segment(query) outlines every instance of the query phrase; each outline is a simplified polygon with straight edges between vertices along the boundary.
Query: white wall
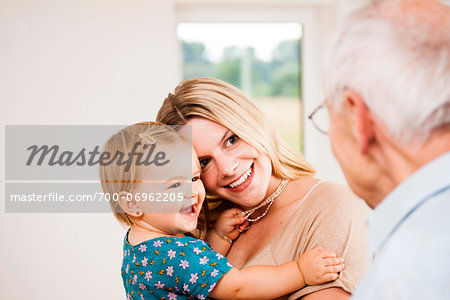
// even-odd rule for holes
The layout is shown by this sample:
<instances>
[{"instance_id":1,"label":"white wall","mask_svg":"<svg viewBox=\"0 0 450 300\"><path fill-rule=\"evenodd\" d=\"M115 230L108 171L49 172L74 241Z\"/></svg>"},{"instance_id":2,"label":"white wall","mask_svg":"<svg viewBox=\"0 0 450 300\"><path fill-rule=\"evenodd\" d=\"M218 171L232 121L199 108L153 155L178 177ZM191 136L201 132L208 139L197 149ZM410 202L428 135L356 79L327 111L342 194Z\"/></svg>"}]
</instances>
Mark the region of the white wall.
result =
<instances>
[{"instance_id":1,"label":"white wall","mask_svg":"<svg viewBox=\"0 0 450 300\"><path fill-rule=\"evenodd\" d=\"M19 0L8 1L0 2L0 111L2 127L6 124L129 124L137 121L153 119L161 101L180 79L177 58L173 2L165 0L139 1L100 0L78 1L44 0L38 1ZM120 270L123 230L110 214L4 214L4 129L0 134L2 146L0 155L2 168L0 193L2 201L0 211L0 299L124 299L125 295L120 276Z\"/></svg>"},{"instance_id":2,"label":"white wall","mask_svg":"<svg viewBox=\"0 0 450 300\"><path fill-rule=\"evenodd\" d=\"M208 4L243 6L240 14L235 10L231 13L246 18L247 11L262 11L264 7L273 9L272 14L266 14L267 20L273 18L273 12L287 20L296 18L306 22L304 52L304 94L306 113L321 101L320 68L322 55L327 39L334 29L336 21L351 1L331 1L273 0L256 1L134 0L130 1L108 0L83 0L75 1L53 0L0 0L0 113L2 125L11 124L130 124L137 121L153 119L163 99L181 79L179 43L176 38L176 20L180 20L185 12L200 9L215 9ZM0 188L2 203L0 210L0 299L124 299L124 294L120 274L121 251L123 231L110 214L4 214L4 184ZM316 149L327 149L328 141L307 124L305 130L306 156L319 168L319 174L328 179L342 178L330 151L320 152ZM0 132L1 179L4 183L4 130ZM289 8L283 16L282 7Z\"/></svg>"}]
</instances>

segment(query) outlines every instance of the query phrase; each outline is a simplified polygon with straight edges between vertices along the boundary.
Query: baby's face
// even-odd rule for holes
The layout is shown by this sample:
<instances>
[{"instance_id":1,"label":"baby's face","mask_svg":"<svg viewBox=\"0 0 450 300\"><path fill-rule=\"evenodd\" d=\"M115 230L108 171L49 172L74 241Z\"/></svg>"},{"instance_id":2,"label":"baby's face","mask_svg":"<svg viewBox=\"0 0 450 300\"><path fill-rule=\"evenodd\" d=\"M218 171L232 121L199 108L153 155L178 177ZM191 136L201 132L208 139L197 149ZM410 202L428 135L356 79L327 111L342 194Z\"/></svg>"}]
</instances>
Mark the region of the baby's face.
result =
<instances>
[{"instance_id":1,"label":"baby's face","mask_svg":"<svg viewBox=\"0 0 450 300\"><path fill-rule=\"evenodd\" d=\"M176 168L163 166L158 169L158 175L160 179L163 173L167 179L161 183L151 185L152 189L148 184L142 184L135 192L159 194L163 194L162 198L168 195L169 201L147 201L140 203L144 211L143 220L149 224L168 234L178 234L193 231L197 226L197 219L205 197L205 190L202 182L200 178L200 168L197 156L193 148L189 154L191 162L189 177L185 169L179 170ZM146 169L143 175L144 180L154 177L155 169L151 167ZM173 147L169 152L175 152ZM176 199L176 201L170 201L170 199ZM152 171L154 172L148 175Z\"/></svg>"},{"instance_id":2,"label":"baby's face","mask_svg":"<svg viewBox=\"0 0 450 300\"><path fill-rule=\"evenodd\" d=\"M191 182L191 190L186 193L185 201L184 202L178 213L174 216L174 220L177 220L176 225L181 227L177 228L179 232L190 232L194 230L197 226L197 220L203 203L205 198L205 189L203 184L200 178L201 174L200 166L198 160L198 158L193 148L192 150L192 174L190 182Z\"/></svg>"}]
</instances>

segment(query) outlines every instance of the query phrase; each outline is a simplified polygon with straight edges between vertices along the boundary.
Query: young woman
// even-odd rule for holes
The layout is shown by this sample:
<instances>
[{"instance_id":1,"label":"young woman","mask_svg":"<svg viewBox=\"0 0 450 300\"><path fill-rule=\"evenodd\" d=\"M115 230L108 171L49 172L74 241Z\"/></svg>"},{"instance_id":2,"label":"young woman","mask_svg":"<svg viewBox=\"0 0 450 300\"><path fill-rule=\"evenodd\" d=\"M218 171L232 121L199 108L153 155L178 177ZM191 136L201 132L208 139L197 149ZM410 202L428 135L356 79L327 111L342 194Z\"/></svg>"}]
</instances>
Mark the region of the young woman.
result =
<instances>
[{"instance_id":1,"label":"young woman","mask_svg":"<svg viewBox=\"0 0 450 300\"><path fill-rule=\"evenodd\" d=\"M240 208L251 225L233 243L227 255L230 262L239 268L257 264L278 265L298 258L302 253L319 245L331 250L345 259L346 267L337 280L320 285L304 287L284 298L321 299L348 299L365 269L366 229L367 210L364 205L347 187L315 178L313 168L300 155L295 153L275 132L262 112L238 89L222 81L211 78L197 78L181 82L165 100L157 116L157 121L172 125L190 125L181 127L180 131L191 138L202 169L201 177L208 193L207 203L212 210L212 219L229 206L222 204L231 204ZM217 228L208 232L208 238L238 235L243 227L231 227L226 231L218 232Z\"/></svg>"},{"instance_id":2,"label":"young woman","mask_svg":"<svg viewBox=\"0 0 450 300\"><path fill-rule=\"evenodd\" d=\"M316 248L303 254L298 261L293 261L277 266L253 266L239 270L233 267L224 256L210 248L218 246L214 241L208 240L209 244L183 234L193 231L197 224L197 217L205 197L205 190L200 179L200 166L195 151L193 151L189 141L179 135L170 127L160 123L146 122L128 126L112 136L103 147L103 152L112 155L130 153L135 149L137 154L132 159L131 168L119 163L112 163L99 166L103 190L111 196L110 206L119 222L129 228L123 243L123 258L121 274L128 299L179 299L205 299L209 296L219 299L272 299L308 285L318 284L336 279L344 268L343 259L337 257L333 252L320 248ZM166 164L141 165L139 155L145 156L154 151L154 146L167 156ZM191 172L180 166L180 162L190 160ZM219 230L223 230L222 225L220 221L215 225ZM222 240L218 243L230 247L229 243Z\"/></svg>"}]
</instances>

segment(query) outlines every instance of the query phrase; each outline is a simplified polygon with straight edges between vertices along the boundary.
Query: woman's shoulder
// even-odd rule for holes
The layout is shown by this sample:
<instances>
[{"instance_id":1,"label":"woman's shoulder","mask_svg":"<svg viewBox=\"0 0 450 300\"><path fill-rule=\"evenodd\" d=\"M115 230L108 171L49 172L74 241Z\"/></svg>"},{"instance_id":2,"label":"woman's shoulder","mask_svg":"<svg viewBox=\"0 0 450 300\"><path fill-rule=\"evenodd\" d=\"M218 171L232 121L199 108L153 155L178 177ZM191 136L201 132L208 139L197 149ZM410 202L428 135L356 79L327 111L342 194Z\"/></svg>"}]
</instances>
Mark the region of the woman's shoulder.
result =
<instances>
[{"instance_id":1,"label":"woman's shoulder","mask_svg":"<svg viewBox=\"0 0 450 300\"><path fill-rule=\"evenodd\" d=\"M321 181L298 205L295 212L290 221L295 223L316 224L330 224L330 226L337 226L341 223L355 222L359 224L365 224L369 215L370 210L363 200L356 196L347 185L326 181Z\"/></svg>"},{"instance_id":2,"label":"woman's shoulder","mask_svg":"<svg viewBox=\"0 0 450 300\"><path fill-rule=\"evenodd\" d=\"M351 189L346 185L338 183L327 181L321 181L319 185L314 189L309 196L305 201L312 207L319 209L327 208L336 209L340 210L357 209L363 210L369 212L368 208L364 201L355 195Z\"/></svg>"}]
</instances>

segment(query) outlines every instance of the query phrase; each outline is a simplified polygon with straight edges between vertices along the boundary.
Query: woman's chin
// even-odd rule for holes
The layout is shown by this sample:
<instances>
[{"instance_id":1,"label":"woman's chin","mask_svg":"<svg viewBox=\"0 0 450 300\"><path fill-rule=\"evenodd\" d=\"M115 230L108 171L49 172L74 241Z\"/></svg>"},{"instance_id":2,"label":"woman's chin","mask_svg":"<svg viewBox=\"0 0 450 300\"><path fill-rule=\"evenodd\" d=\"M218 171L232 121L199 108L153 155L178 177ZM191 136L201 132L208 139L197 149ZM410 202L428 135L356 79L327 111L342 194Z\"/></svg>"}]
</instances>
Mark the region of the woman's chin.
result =
<instances>
[{"instance_id":1,"label":"woman's chin","mask_svg":"<svg viewBox=\"0 0 450 300\"><path fill-rule=\"evenodd\" d=\"M232 197L234 198L228 197L224 197L238 206L245 209L249 209L254 207L261 203L264 199L264 194L259 194L255 195L249 195L245 197Z\"/></svg>"}]
</instances>

